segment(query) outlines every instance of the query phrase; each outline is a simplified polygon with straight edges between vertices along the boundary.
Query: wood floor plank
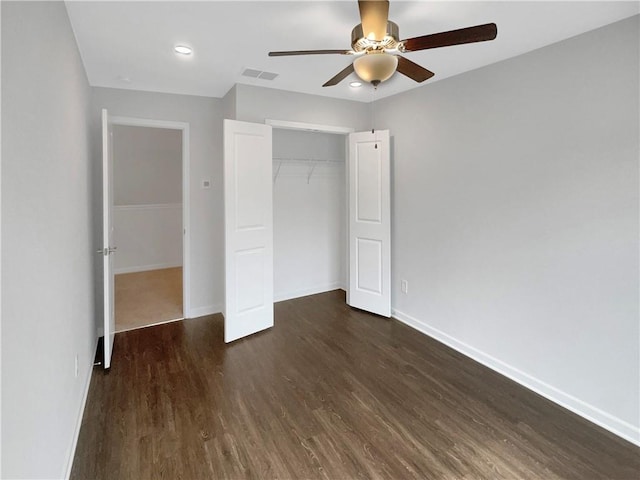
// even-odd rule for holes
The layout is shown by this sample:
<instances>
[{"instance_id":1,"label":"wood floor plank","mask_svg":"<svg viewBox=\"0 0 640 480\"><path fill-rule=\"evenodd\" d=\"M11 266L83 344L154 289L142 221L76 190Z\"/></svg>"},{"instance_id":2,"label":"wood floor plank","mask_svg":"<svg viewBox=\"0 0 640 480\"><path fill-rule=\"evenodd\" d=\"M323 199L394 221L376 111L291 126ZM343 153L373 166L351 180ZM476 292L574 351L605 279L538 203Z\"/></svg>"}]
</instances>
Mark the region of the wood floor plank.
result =
<instances>
[{"instance_id":1,"label":"wood floor plank","mask_svg":"<svg viewBox=\"0 0 640 480\"><path fill-rule=\"evenodd\" d=\"M337 291L278 303L275 307L275 328L227 345L223 341L223 320L220 314L117 334L111 372L94 371L72 472L71 479L240 479L299 478L320 479L373 478L396 479L640 479L640 449L403 324L346 307L343 292Z\"/></svg>"}]
</instances>

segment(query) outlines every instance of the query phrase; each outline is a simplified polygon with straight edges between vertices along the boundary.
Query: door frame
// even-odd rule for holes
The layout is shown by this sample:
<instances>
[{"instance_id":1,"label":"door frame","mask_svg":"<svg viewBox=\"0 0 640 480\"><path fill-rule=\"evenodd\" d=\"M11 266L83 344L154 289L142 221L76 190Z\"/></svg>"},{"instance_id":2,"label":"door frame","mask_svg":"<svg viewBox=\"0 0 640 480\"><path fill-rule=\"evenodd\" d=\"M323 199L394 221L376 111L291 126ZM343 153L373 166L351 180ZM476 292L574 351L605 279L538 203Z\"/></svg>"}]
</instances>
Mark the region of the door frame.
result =
<instances>
[{"instance_id":1,"label":"door frame","mask_svg":"<svg viewBox=\"0 0 640 480\"><path fill-rule=\"evenodd\" d=\"M355 132L355 129L350 127L314 124L282 120L269 119L265 119L265 124L270 125L274 128L308 131L315 132L347 135Z\"/></svg>"},{"instance_id":2,"label":"door frame","mask_svg":"<svg viewBox=\"0 0 640 480\"><path fill-rule=\"evenodd\" d=\"M123 126L158 128L177 130L182 131L182 225L183 229L182 248L183 278L182 277L183 289L183 318L190 318L191 314L190 289L190 276L191 268L190 245L190 180L189 176L190 166L189 123L185 122L159 120L122 116L111 116L110 118L112 125Z\"/></svg>"}]
</instances>

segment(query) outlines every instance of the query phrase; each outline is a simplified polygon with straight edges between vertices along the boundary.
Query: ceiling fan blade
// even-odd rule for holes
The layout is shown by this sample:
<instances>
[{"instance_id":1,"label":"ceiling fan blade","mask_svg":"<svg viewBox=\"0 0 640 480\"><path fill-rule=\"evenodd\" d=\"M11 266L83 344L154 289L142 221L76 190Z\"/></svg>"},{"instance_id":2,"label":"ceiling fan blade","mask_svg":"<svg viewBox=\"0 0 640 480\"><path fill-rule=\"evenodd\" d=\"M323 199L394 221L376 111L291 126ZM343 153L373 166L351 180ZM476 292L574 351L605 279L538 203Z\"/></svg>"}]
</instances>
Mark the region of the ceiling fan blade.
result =
<instances>
[{"instance_id":1,"label":"ceiling fan blade","mask_svg":"<svg viewBox=\"0 0 640 480\"><path fill-rule=\"evenodd\" d=\"M389 4L388 0L359 0L358 2L361 21L364 36L371 40L382 41L386 35L388 18Z\"/></svg>"},{"instance_id":2,"label":"ceiling fan blade","mask_svg":"<svg viewBox=\"0 0 640 480\"><path fill-rule=\"evenodd\" d=\"M497 27L495 23L481 25L428 35L408 39L401 42L404 44L404 51L415 51L464 44L486 41L495 39L497 35Z\"/></svg>"},{"instance_id":3,"label":"ceiling fan blade","mask_svg":"<svg viewBox=\"0 0 640 480\"><path fill-rule=\"evenodd\" d=\"M301 51L281 51L269 52L268 56L274 57L279 56L308 55L333 54L349 55L353 53L351 50L303 50Z\"/></svg>"},{"instance_id":4,"label":"ceiling fan blade","mask_svg":"<svg viewBox=\"0 0 640 480\"><path fill-rule=\"evenodd\" d=\"M345 78L355 71L352 63L348 65L348 66L324 84L323 83L323 87L333 86L339 83Z\"/></svg>"},{"instance_id":5,"label":"ceiling fan blade","mask_svg":"<svg viewBox=\"0 0 640 480\"><path fill-rule=\"evenodd\" d=\"M406 76L419 83L424 81L434 76L434 73L421 66L402 56L397 55L398 60L397 71Z\"/></svg>"}]
</instances>

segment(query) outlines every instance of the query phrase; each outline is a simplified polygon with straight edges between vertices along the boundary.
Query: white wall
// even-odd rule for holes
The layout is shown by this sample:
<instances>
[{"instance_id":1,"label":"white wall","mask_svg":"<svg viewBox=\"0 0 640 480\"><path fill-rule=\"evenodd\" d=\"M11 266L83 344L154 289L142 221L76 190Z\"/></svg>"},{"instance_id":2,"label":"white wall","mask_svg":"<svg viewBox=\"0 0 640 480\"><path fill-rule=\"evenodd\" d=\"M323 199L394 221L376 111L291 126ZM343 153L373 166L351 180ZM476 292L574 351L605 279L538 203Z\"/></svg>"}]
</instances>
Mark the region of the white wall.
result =
<instances>
[{"instance_id":1,"label":"white wall","mask_svg":"<svg viewBox=\"0 0 640 480\"><path fill-rule=\"evenodd\" d=\"M278 172L273 187L274 201L274 297L276 301L322 292L344 287L344 261L346 246L345 228L346 218L345 195L345 137L341 135L277 129L273 129L274 172ZM311 162L304 159L315 159L319 162Z\"/></svg>"},{"instance_id":2,"label":"white wall","mask_svg":"<svg viewBox=\"0 0 640 480\"><path fill-rule=\"evenodd\" d=\"M181 266L183 233L182 218L182 130L114 125L113 131L114 171L113 178L114 200L113 216L114 244L118 247L114 262L115 274Z\"/></svg>"},{"instance_id":3,"label":"white wall","mask_svg":"<svg viewBox=\"0 0 640 480\"><path fill-rule=\"evenodd\" d=\"M113 191L115 205L140 205L173 204L182 202L182 131L174 129L113 125L113 150L114 154Z\"/></svg>"},{"instance_id":4,"label":"white wall","mask_svg":"<svg viewBox=\"0 0 640 480\"><path fill-rule=\"evenodd\" d=\"M223 117L225 119L236 120L236 87L234 86L228 91L222 99Z\"/></svg>"},{"instance_id":5,"label":"white wall","mask_svg":"<svg viewBox=\"0 0 640 480\"><path fill-rule=\"evenodd\" d=\"M224 288L223 280L224 268L223 250L224 234L223 230L222 139L222 108L220 99L192 96L103 88L92 88L92 114L94 119L99 119L100 108L107 108L111 115L170 121L187 122L190 127L190 164L189 168L191 240L190 244L191 268L190 280L191 288L189 316L194 317L221 311ZM94 181L94 226L96 238L101 238L101 172L97 172ZM101 273L102 265L96 261L98 293L102 287ZM96 310L100 313L102 306L102 298L98 295ZM100 161L100 153L97 149L93 157L97 165ZM202 188L202 180L210 180L210 188ZM93 136L98 142L100 136L99 129L94 129Z\"/></svg>"},{"instance_id":6,"label":"white wall","mask_svg":"<svg viewBox=\"0 0 640 480\"><path fill-rule=\"evenodd\" d=\"M638 16L509 60L377 102L377 112L394 135L392 209L393 306L398 317L626 437L640 443L640 363L638 290L639 152L639 59ZM400 279L409 280L408 294L400 294Z\"/></svg>"},{"instance_id":7,"label":"white wall","mask_svg":"<svg viewBox=\"0 0 640 480\"><path fill-rule=\"evenodd\" d=\"M135 205L115 206L113 210L114 243L117 247L117 252L114 263L114 270L115 274L137 272L182 266L182 251L183 229L182 220L183 208L181 203L172 204Z\"/></svg>"},{"instance_id":8,"label":"white wall","mask_svg":"<svg viewBox=\"0 0 640 480\"><path fill-rule=\"evenodd\" d=\"M2 2L2 337L2 478L63 478L69 466L94 356L95 339L92 259L95 255L91 232L91 175L89 121L89 87L63 2ZM76 354L79 368L77 378L74 371Z\"/></svg>"}]
</instances>

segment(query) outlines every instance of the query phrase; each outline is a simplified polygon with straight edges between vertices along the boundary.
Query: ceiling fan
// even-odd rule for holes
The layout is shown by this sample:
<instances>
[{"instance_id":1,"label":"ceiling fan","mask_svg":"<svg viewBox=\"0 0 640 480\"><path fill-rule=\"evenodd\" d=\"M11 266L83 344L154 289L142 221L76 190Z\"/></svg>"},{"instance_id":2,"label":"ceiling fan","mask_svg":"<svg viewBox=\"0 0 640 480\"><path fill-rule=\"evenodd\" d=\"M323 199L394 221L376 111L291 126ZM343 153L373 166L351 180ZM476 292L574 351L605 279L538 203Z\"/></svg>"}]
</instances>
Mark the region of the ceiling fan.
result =
<instances>
[{"instance_id":1,"label":"ceiling fan","mask_svg":"<svg viewBox=\"0 0 640 480\"><path fill-rule=\"evenodd\" d=\"M334 86L354 72L363 80L371 83L375 86L391 77L396 71L418 82L422 82L434 76L434 73L404 57L401 53L493 40L497 35L497 28L495 23L486 24L400 40L398 25L388 20L389 0L358 0L361 23L354 27L351 34L351 50L313 50L269 52L269 56L311 55L326 54L352 55L356 57L353 62L323 85L323 87Z\"/></svg>"}]
</instances>

